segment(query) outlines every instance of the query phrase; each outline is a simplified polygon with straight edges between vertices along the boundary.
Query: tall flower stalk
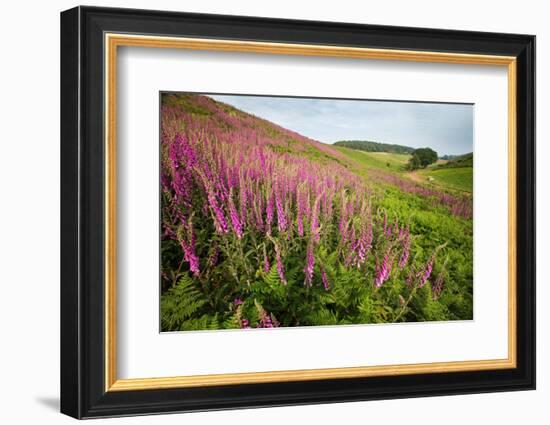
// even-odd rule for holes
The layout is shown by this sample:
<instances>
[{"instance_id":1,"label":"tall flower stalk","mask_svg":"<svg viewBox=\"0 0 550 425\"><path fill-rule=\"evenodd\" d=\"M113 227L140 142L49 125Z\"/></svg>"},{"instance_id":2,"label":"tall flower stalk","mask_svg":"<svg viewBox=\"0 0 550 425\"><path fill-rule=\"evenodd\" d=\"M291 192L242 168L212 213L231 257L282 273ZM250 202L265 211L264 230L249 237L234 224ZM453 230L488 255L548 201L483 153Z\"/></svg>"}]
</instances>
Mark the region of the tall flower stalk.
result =
<instances>
[{"instance_id":1,"label":"tall flower stalk","mask_svg":"<svg viewBox=\"0 0 550 425\"><path fill-rule=\"evenodd\" d=\"M306 265L304 266L305 282L306 286L311 286L313 277L315 261L313 250L313 243L310 243L307 249Z\"/></svg>"},{"instance_id":2,"label":"tall flower stalk","mask_svg":"<svg viewBox=\"0 0 550 425\"><path fill-rule=\"evenodd\" d=\"M388 248L380 264L377 265L375 279L374 284L377 288L381 287L384 282L387 281L390 276L392 268L391 252L390 248Z\"/></svg>"}]
</instances>

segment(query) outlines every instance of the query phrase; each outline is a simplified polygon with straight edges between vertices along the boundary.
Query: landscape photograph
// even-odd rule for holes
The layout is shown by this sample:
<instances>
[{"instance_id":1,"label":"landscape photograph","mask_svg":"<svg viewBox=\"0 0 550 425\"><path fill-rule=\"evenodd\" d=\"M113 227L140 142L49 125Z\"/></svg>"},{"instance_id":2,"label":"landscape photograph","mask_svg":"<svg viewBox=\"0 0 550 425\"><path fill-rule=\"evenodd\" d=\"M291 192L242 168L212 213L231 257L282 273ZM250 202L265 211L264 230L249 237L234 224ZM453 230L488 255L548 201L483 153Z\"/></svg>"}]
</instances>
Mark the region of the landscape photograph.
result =
<instances>
[{"instance_id":1,"label":"landscape photograph","mask_svg":"<svg viewBox=\"0 0 550 425\"><path fill-rule=\"evenodd\" d=\"M160 98L160 328L161 332L379 324L414 322L473 320L473 177L474 169L473 105L466 104L162 92Z\"/></svg>"}]
</instances>

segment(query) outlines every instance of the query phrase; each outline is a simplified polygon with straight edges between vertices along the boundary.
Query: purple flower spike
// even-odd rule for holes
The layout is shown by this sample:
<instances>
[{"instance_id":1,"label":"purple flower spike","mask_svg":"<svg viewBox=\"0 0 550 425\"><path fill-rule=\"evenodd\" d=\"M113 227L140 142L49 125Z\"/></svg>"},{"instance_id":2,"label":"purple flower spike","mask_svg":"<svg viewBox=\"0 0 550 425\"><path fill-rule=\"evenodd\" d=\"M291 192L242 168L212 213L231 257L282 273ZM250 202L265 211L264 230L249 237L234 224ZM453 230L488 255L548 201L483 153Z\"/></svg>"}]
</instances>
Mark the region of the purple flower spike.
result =
<instances>
[{"instance_id":1,"label":"purple flower spike","mask_svg":"<svg viewBox=\"0 0 550 425\"><path fill-rule=\"evenodd\" d=\"M344 244L347 240L348 215L346 200L345 192L342 192L342 199L340 211L339 229L341 237L342 237L342 241Z\"/></svg>"},{"instance_id":2,"label":"purple flower spike","mask_svg":"<svg viewBox=\"0 0 550 425\"><path fill-rule=\"evenodd\" d=\"M230 194L228 202L228 206L230 218L232 225L233 228L238 239L241 239L243 235L243 229L241 221L236 209L235 205L233 201L232 193L230 191Z\"/></svg>"},{"instance_id":3,"label":"purple flower spike","mask_svg":"<svg viewBox=\"0 0 550 425\"><path fill-rule=\"evenodd\" d=\"M375 280L375 285L377 288L381 287L384 282L389 278L391 271L390 249L388 249L385 255L381 265L377 265Z\"/></svg>"},{"instance_id":4,"label":"purple flower spike","mask_svg":"<svg viewBox=\"0 0 550 425\"><path fill-rule=\"evenodd\" d=\"M282 200L281 192L279 188L276 189L275 200L277 212L277 218L278 230L281 232L285 230L287 226L287 221L283 205Z\"/></svg>"},{"instance_id":5,"label":"purple flower spike","mask_svg":"<svg viewBox=\"0 0 550 425\"><path fill-rule=\"evenodd\" d=\"M269 193L267 194L266 215L266 231L267 235L271 235L271 229L273 221L274 215L274 205L273 196Z\"/></svg>"},{"instance_id":6,"label":"purple flower spike","mask_svg":"<svg viewBox=\"0 0 550 425\"><path fill-rule=\"evenodd\" d=\"M228 233L228 225L224 214L217 201L215 194L211 191L209 191L208 196L208 201L214 217L214 223L217 233Z\"/></svg>"},{"instance_id":7,"label":"purple flower spike","mask_svg":"<svg viewBox=\"0 0 550 425\"><path fill-rule=\"evenodd\" d=\"M306 264L304 268L305 278L305 284L310 287L311 287L314 269L314 265L315 261L313 251L313 245L311 242L308 247L307 252Z\"/></svg>"},{"instance_id":8,"label":"purple flower spike","mask_svg":"<svg viewBox=\"0 0 550 425\"><path fill-rule=\"evenodd\" d=\"M190 270L194 275L199 275L200 271L199 264L199 259L195 253L194 246L184 241L181 241L181 246L184 253L184 261L188 262Z\"/></svg>"},{"instance_id":9,"label":"purple flower spike","mask_svg":"<svg viewBox=\"0 0 550 425\"><path fill-rule=\"evenodd\" d=\"M419 288L421 288L425 285L429 278L432 272L435 258L435 255L432 255L423 271L421 272L420 279Z\"/></svg>"},{"instance_id":10,"label":"purple flower spike","mask_svg":"<svg viewBox=\"0 0 550 425\"><path fill-rule=\"evenodd\" d=\"M442 270L438 275L435 282L432 286L432 295L434 300L438 300L444 288L445 284L444 274L444 270Z\"/></svg>"},{"instance_id":11,"label":"purple flower spike","mask_svg":"<svg viewBox=\"0 0 550 425\"><path fill-rule=\"evenodd\" d=\"M264 265L263 267L264 273L268 273L270 270L270 264L269 259L264 251Z\"/></svg>"},{"instance_id":12,"label":"purple flower spike","mask_svg":"<svg viewBox=\"0 0 550 425\"><path fill-rule=\"evenodd\" d=\"M304 225L303 218L305 214L306 216L305 198L303 195L302 191L299 187L297 193L297 223L298 233L300 237L304 237Z\"/></svg>"},{"instance_id":13,"label":"purple flower spike","mask_svg":"<svg viewBox=\"0 0 550 425\"><path fill-rule=\"evenodd\" d=\"M322 266L321 268L321 277L324 288L327 292L330 288L330 284L328 280L327 274L324 268Z\"/></svg>"},{"instance_id":14,"label":"purple flower spike","mask_svg":"<svg viewBox=\"0 0 550 425\"><path fill-rule=\"evenodd\" d=\"M318 196L315 201L314 204L313 208L311 212L311 232L313 239L315 243L319 242L320 237L319 230L319 211L321 196Z\"/></svg>"},{"instance_id":15,"label":"purple flower spike","mask_svg":"<svg viewBox=\"0 0 550 425\"><path fill-rule=\"evenodd\" d=\"M410 253L410 235L407 230L405 234L404 238L402 241L403 251L398 263L399 268L402 269L405 267L408 261Z\"/></svg>"}]
</instances>

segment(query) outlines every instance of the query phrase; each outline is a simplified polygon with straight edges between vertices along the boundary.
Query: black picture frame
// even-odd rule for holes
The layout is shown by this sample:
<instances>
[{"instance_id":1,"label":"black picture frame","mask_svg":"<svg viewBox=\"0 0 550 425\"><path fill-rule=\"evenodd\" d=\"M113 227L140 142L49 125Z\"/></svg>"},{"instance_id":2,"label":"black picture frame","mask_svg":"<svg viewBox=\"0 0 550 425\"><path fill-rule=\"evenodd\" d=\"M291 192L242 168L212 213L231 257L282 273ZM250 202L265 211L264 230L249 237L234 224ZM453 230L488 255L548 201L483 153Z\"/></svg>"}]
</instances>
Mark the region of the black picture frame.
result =
<instances>
[{"instance_id":1,"label":"black picture frame","mask_svg":"<svg viewBox=\"0 0 550 425\"><path fill-rule=\"evenodd\" d=\"M275 19L123 9L77 7L61 13L61 413L79 418L227 409L250 407L292 405L535 389L535 36L528 35L489 33ZM288 382L111 392L105 392L104 291L104 154L104 32L129 33L289 43L514 56L517 60L517 367L512 369Z\"/></svg>"}]
</instances>

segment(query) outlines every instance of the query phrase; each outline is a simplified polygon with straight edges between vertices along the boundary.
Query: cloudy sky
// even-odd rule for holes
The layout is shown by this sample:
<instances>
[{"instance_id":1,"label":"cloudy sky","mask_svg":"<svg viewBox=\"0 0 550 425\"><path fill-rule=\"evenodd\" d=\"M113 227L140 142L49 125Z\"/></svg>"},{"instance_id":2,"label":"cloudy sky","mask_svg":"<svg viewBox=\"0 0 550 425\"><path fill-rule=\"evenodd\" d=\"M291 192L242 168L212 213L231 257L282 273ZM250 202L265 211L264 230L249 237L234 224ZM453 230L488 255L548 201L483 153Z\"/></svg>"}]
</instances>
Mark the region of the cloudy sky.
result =
<instances>
[{"instance_id":1,"label":"cloudy sky","mask_svg":"<svg viewBox=\"0 0 550 425\"><path fill-rule=\"evenodd\" d=\"M295 131L301 134L325 143L333 143L340 140L370 140L380 142L398 144L414 147L432 147L439 155L452 154L461 154L473 151L473 106L460 104L444 104L404 102L294 98L218 95L209 95L215 99L221 101Z\"/></svg>"}]
</instances>

